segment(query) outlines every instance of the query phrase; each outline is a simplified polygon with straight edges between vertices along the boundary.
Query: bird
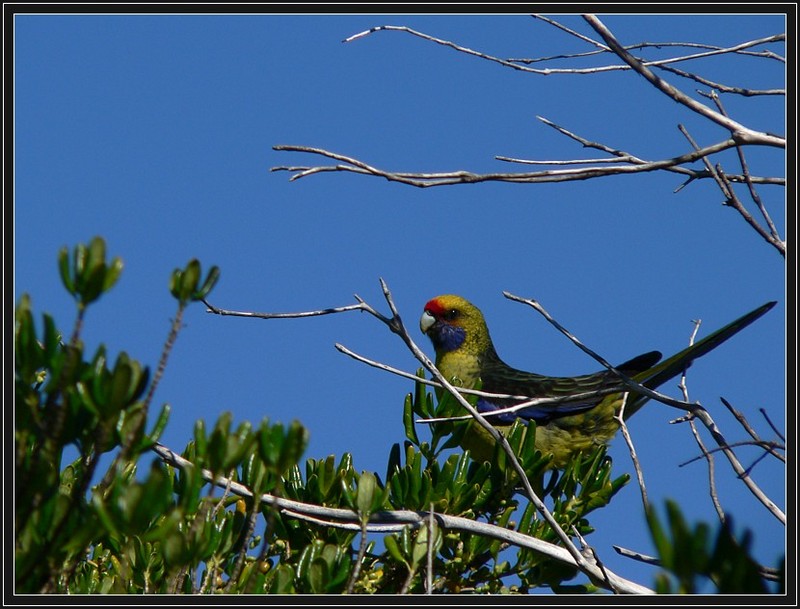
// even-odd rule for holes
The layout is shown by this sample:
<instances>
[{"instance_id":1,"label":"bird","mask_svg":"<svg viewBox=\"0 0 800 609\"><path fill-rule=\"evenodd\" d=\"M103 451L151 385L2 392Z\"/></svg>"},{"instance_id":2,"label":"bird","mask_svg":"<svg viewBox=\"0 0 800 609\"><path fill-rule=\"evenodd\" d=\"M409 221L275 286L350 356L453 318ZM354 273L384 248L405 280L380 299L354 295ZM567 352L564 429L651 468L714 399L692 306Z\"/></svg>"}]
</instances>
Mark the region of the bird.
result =
<instances>
[{"instance_id":1,"label":"bird","mask_svg":"<svg viewBox=\"0 0 800 609\"><path fill-rule=\"evenodd\" d=\"M650 398L629 388L619 376L609 369L581 376L563 377L548 376L516 369L505 363L497 354L482 311L460 295L444 294L427 301L420 319L420 330L431 340L435 353L435 365L444 377L459 387L471 389L479 384L482 392L515 396L511 398L479 397L475 407L500 433L507 435L516 419L536 422L535 446L543 455L552 454L551 468L563 469L574 454L589 451L610 441L619 429L618 415L622 406L625 392L629 392L623 414L624 420L640 409ZM615 366L616 370L645 387L652 390L685 371L694 360L709 352L769 311L777 303L771 300L663 361L660 351L649 351ZM495 438L474 420L461 441L461 447L469 450L474 460L490 462L494 453ZM496 411L527 401L533 398L559 398L558 402L527 406L515 411L491 415ZM440 399L444 391L440 386L436 392Z\"/></svg>"}]
</instances>

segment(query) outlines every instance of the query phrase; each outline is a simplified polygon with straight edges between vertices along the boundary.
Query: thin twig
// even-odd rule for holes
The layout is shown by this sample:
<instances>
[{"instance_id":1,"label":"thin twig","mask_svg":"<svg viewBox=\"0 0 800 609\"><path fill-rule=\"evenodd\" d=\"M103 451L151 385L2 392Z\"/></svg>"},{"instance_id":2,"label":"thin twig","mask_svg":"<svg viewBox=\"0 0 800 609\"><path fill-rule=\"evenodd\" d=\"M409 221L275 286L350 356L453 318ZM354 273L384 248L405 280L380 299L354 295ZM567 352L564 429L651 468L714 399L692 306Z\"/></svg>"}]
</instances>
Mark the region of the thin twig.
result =
<instances>
[{"instance_id":1,"label":"thin twig","mask_svg":"<svg viewBox=\"0 0 800 609\"><path fill-rule=\"evenodd\" d=\"M629 65L611 65L582 68L532 68L522 64L538 63L545 60L504 59L479 51L418 31L406 26L383 25L374 27L350 36L342 41L346 44L378 32L393 31L405 33L452 49L456 51L498 64L518 71L545 76L556 74L595 74L604 72L629 70L633 67ZM642 65L657 67L671 63L688 61L716 55L741 52L751 47L778 41L785 39L784 35L780 34L761 39L750 41L726 48L717 47L698 53L677 57L647 61L642 61ZM598 48L600 52L611 52L609 46L578 33L556 22L539 15L532 15ZM546 59L573 58L597 53L598 52L559 56ZM626 48L626 50L646 46L640 43ZM776 57L773 53L770 58Z\"/></svg>"},{"instance_id":2,"label":"thin twig","mask_svg":"<svg viewBox=\"0 0 800 609\"><path fill-rule=\"evenodd\" d=\"M618 423L622 434L630 453L640 490L643 506L646 512L649 510L649 504L645 482L642 468L626 423L624 419L624 411L630 394L626 391L623 395L622 403L618 413L615 413L614 418Z\"/></svg>"},{"instance_id":3,"label":"thin twig","mask_svg":"<svg viewBox=\"0 0 800 609\"><path fill-rule=\"evenodd\" d=\"M701 458L705 459L707 463L707 467L709 484L709 494L713 506L721 523L725 523L727 518L720 502L716 484L715 471L715 462L713 456L713 451L708 451L696 426L694 419L690 419L689 422L691 431L696 442L701 451ZM681 375L679 386L685 401L689 401L688 387L686 381L687 371L685 368ZM701 324L702 320L698 319L693 321L694 326L688 342L689 346L693 345Z\"/></svg>"},{"instance_id":4,"label":"thin twig","mask_svg":"<svg viewBox=\"0 0 800 609\"><path fill-rule=\"evenodd\" d=\"M661 562L658 558L615 545L614 544L613 549L622 556L650 565L657 566L661 566ZM760 576L765 580L774 581L779 581L781 577L781 572L777 569L760 565L758 567Z\"/></svg>"},{"instance_id":5,"label":"thin twig","mask_svg":"<svg viewBox=\"0 0 800 609\"><path fill-rule=\"evenodd\" d=\"M782 33L771 36L750 41L726 48L702 43L678 42L641 42L623 47L628 51L653 47L659 49L667 47L701 48L716 54L739 54L776 60L785 63L785 59L771 51L752 51L746 50L753 47L772 43L785 41L786 35ZM524 59L511 59L510 61L525 63L534 63L551 59L568 59L611 52L610 48L601 42L584 35L540 14L533 14L531 16L557 28L597 48L594 51L556 56L549 58L536 60ZM646 65L658 65L663 67L667 63L678 62L691 60L705 55L695 54L676 57L650 62L642 62Z\"/></svg>"},{"instance_id":6,"label":"thin twig","mask_svg":"<svg viewBox=\"0 0 800 609\"><path fill-rule=\"evenodd\" d=\"M98 486L100 492L105 493L110 487L115 478L118 474L119 470L130 457L134 449L134 442L137 436L142 433L146 422L146 416L157 388L165 372L168 360L182 326L183 315L186 307L185 303L179 303L175 317L172 321L168 335L162 350L158 365L143 402L139 415L139 420L137 424L132 426L130 430L122 440L120 449Z\"/></svg>"},{"instance_id":7,"label":"thin twig","mask_svg":"<svg viewBox=\"0 0 800 609\"><path fill-rule=\"evenodd\" d=\"M224 316L238 316L265 319L280 319L301 318L319 316L358 310L364 310L364 306L360 303L341 307L335 307L317 310L289 313L273 313L246 311L239 311L222 309L214 306L204 299L202 302L208 307L208 312Z\"/></svg>"},{"instance_id":8,"label":"thin twig","mask_svg":"<svg viewBox=\"0 0 800 609\"><path fill-rule=\"evenodd\" d=\"M780 450L785 450L785 446L775 442L760 440L741 440L743 441L733 442L727 445L726 448L749 447L755 447L763 449L764 453L758 458L760 459L768 455L774 456L785 463L785 457L775 451ZM680 463L678 467L683 467L704 458L709 454L724 451L723 447L718 447L707 450L703 455L695 456ZM748 474L752 466L745 470Z\"/></svg>"},{"instance_id":9,"label":"thin twig","mask_svg":"<svg viewBox=\"0 0 800 609\"><path fill-rule=\"evenodd\" d=\"M765 419L767 423L778 436L781 441L785 443L785 437L783 434L772 421L768 414L764 408L759 408L759 411Z\"/></svg>"},{"instance_id":10,"label":"thin twig","mask_svg":"<svg viewBox=\"0 0 800 609\"><path fill-rule=\"evenodd\" d=\"M361 569L362 562L366 553L367 543L367 526L368 520L362 516L360 522L360 540L359 547L354 566L346 587L346 594L352 594Z\"/></svg>"},{"instance_id":11,"label":"thin twig","mask_svg":"<svg viewBox=\"0 0 800 609\"><path fill-rule=\"evenodd\" d=\"M667 65L660 65L658 68L672 73L678 76L692 80L698 83L723 93L739 95L745 97L766 96L786 96L786 89L750 89L725 85L686 71Z\"/></svg>"}]
</instances>

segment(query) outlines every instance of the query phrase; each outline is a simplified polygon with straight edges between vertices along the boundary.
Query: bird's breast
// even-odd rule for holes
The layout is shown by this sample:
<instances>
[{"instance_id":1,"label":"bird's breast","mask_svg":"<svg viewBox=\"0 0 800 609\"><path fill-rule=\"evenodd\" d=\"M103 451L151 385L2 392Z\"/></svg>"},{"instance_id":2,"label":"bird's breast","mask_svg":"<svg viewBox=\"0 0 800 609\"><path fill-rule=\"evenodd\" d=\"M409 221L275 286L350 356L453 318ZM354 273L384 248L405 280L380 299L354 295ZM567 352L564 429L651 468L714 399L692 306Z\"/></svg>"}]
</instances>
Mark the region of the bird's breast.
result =
<instances>
[{"instance_id":1,"label":"bird's breast","mask_svg":"<svg viewBox=\"0 0 800 609\"><path fill-rule=\"evenodd\" d=\"M444 354L436 362L437 366L446 379L450 380L455 377L459 379L461 386L470 387L480 378L480 360L474 355L457 351L452 351Z\"/></svg>"}]
</instances>

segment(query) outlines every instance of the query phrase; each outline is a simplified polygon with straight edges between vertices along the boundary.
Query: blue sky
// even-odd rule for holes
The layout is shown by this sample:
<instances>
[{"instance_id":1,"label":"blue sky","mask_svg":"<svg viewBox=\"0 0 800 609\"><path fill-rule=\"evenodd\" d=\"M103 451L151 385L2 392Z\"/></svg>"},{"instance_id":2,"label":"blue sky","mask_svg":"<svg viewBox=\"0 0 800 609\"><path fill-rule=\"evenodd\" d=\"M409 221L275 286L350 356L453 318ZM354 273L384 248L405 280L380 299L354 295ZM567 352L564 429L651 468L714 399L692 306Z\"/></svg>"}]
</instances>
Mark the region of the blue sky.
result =
<instances>
[{"instance_id":1,"label":"blue sky","mask_svg":"<svg viewBox=\"0 0 800 609\"><path fill-rule=\"evenodd\" d=\"M272 150L278 144L324 147L388 170L503 172L527 169L494 160L495 155L534 159L598 158L537 120L540 115L588 139L650 159L673 157L691 149L676 125L683 124L701 146L719 142L728 134L668 99L631 72L541 76L522 73L397 32L381 32L343 45L345 37L378 25L403 25L500 57L541 57L589 50L582 42L528 15L257 15L17 15L15 19L15 300L26 291L37 310L51 312L66 333L74 320L74 306L58 281L57 250L101 235L126 266L118 286L89 311L83 338L92 351L102 341L112 354L122 350L155 368L175 308L167 288L170 272L195 257L223 272L210 302L228 309L277 312L309 310L351 304L355 293L386 313L378 280L384 277L415 340L432 353L416 324L425 302L439 293L460 293L483 309L500 356L516 367L558 376L593 372L599 366L550 327L536 312L502 297L503 290L538 300L562 324L613 363L655 348L669 354L687 345L694 319L702 318L701 336L770 299L780 303L771 313L693 366L687 379L691 399L706 405L729 440L746 439L717 398L728 398L768 440L774 438L757 409L764 408L778 428L785 427L785 261L726 206L712 181L693 182L675 194L683 179L673 174L657 173L555 184L480 184L419 189L370 177L325 173L289 182L290 174L270 167L327 163L311 156ZM404 440L401 413L408 382L362 365L335 351L334 343L411 372L418 366L401 342L372 317L354 313L303 320L259 320L212 316L200 304L189 310L155 402L173 406L163 443L182 451L199 417L210 425L227 409L237 421L300 421L310 429L309 458L352 452L355 467L384 474L390 445ZM669 424L676 411L652 402L629 422L653 501L676 498L691 520L715 521L703 463L679 466L699 453L687 426ZM786 31L781 15L607 15L600 18L622 42L699 42L727 46ZM611 570L649 586L656 570L616 556L612 544L652 554L634 482L592 520L598 530L589 539ZM719 458L716 476L722 503L739 526L754 526L756 556L771 566L784 546L784 528L763 510ZM784 88L784 63L742 56L707 59L680 66L725 84L753 88ZM784 98L772 96L746 98L727 95L721 99L732 117L757 130L785 134ZM765 460L754 468L755 481L783 508L784 467ZM784 151L748 150L753 175L784 176ZM785 192L780 186L763 186L758 192L784 234ZM611 445L617 474L634 471L621 437ZM578 15L555 17L585 35L597 36ZM698 84L666 74L668 80L696 98ZM589 59L552 62L551 67L594 65ZM718 158L729 171L739 171L735 154ZM746 465L758 454L742 452ZM679 398L673 384L663 389Z\"/></svg>"}]
</instances>

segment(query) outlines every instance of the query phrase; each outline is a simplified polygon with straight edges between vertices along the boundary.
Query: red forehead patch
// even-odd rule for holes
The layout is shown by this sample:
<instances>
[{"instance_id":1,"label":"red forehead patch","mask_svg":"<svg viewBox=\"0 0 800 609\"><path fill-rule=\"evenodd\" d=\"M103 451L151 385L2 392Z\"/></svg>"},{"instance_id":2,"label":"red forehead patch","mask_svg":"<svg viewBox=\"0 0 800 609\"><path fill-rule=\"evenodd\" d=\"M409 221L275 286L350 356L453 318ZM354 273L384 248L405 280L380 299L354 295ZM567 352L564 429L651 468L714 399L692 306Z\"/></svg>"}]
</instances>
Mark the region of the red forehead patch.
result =
<instances>
[{"instance_id":1,"label":"red forehead patch","mask_svg":"<svg viewBox=\"0 0 800 609\"><path fill-rule=\"evenodd\" d=\"M445 311L445 307L441 303L438 298L434 298L425 304L424 310L429 311L436 315L441 314Z\"/></svg>"}]
</instances>

